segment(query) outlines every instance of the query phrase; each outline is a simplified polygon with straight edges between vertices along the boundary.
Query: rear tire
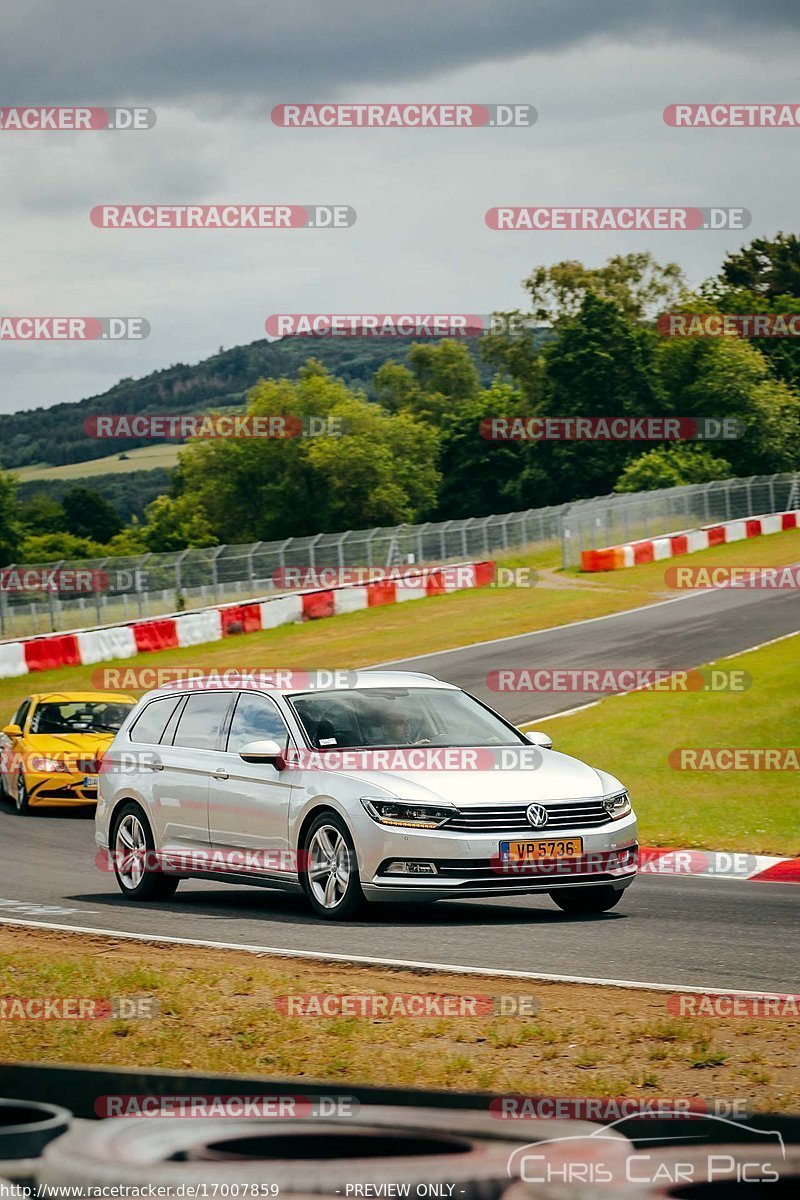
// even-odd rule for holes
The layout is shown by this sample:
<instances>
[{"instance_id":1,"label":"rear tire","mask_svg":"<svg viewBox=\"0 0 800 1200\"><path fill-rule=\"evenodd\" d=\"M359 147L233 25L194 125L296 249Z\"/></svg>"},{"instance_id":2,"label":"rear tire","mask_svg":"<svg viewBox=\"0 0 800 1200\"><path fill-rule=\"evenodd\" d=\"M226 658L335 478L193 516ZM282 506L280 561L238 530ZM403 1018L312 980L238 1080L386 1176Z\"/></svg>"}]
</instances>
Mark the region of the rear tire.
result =
<instances>
[{"instance_id":1,"label":"rear tire","mask_svg":"<svg viewBox=\"0 0 800 1200\"><path fill-rule=\"evenodd\" d=\"M550 893L551 898L565 913L577 915L583 914L587 915L603 913L615 907L622 897L624 889L614 889L611 885L601 887L573 888L561 889Z\"/></svg>"},{"instance_id":2,"label":"rear tire","mask_svg":"<svg viewBox=\"0 0 800 1200\"><path fill-rule=\"evenodd\" d=\"M150 825L142 809L134 801L123 805L114 822L110 843L115 876L120 890L126 898L139 901L162 900L171 897L175 892L180 881L179 877L167 875L148 866L148 859L155 860L155 843Z\"/></svg>"},{"instance_id":3,"label":"rear tire","mask_svg":"<svg viewBox=\"0 0 800 1200\"><path fill-rule=\"evenodd\" d=\"M300 880L310 905L317 915L328 920L339 920L353 918L365 907L365 899L361 887L354 844L348 828L342 818L332 812L322 812L312 823L307 831L300 851L302 856Z\"/></svg>"}]
</instances>

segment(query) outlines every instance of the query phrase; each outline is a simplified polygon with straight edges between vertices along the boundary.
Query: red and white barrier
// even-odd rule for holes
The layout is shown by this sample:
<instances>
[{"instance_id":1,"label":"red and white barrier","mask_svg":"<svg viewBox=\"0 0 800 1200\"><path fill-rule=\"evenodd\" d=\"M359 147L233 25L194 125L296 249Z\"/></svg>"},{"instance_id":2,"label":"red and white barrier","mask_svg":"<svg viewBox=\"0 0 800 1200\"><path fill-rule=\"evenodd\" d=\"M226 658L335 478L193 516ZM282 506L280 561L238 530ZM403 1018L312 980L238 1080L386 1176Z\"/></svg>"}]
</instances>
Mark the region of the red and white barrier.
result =
<instances>
[{"instance_id":1,"label":"red and white barrier","mask_svg":"<svg viewBox=\"0 0 800 1200\"><path fill-rule=\"evenodd\" d=\"M485 586L494 579L494 562L486 561L424 570L424 576L418 586L406 586L404 582L388 580L361 585L348 584L331 588L302 591L240 603L212 607L114 626L100 627L0 643L0 678L21 676L33 671L76 665L87 665L169 649L176 649L211 643L241 633L274 628L286 624L317 619L466 588Z\"/></svg>"},{"instance_id":2,"label":"red and white barrier","mask_svg":"<svg viewBox=\"0 0 800 1200\"><path fill-rule=\"evenodd\" d=\"M781 513L734 520L625 544L582 551L580 568L585 572L608 571L666 559L719 545L800 527L800 509Z\"/></svg>"},{"instance_id":3,"label":"red and white barrier","mask_svg":"<svg viewBox=\"0 0 800 1200\"><path fill-rule=\"evenodd\" d=\"M675 876L703 876L764 882L800 883L800 858L759 855L734 851L719 851L639 846L639 873Z\"/></svg>"}]
</instances>

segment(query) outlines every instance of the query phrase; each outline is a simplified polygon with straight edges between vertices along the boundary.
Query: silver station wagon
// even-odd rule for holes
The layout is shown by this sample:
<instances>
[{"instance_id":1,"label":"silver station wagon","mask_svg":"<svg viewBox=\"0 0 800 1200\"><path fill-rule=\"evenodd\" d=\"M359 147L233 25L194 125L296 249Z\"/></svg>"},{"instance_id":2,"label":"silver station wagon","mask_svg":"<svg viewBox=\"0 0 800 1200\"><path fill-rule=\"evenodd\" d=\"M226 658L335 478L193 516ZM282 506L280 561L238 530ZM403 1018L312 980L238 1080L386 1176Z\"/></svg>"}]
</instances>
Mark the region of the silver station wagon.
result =
<instances>
[{"instance_id":1,"label":"silver station wagon","mask_svg":"<svg viewBox=\"0 0 800 1200\"><path fill-rule=\"evenodd\" d=\"M199 878L301 891L319 917L352 918L366 901L417 901L546 893L567 913L599 913L612 909L637 874L637 825L627 792L617 778L556 751L545 733L523 734L479 700L455 686L422 674L378 670L354 672L320 685L301 672L266 686L209 679L165 686L144 696L126 719L104 757L100 776L95 837L125 896L136 901L171 897L182 878Z\"/></svg>"}]
</instances>

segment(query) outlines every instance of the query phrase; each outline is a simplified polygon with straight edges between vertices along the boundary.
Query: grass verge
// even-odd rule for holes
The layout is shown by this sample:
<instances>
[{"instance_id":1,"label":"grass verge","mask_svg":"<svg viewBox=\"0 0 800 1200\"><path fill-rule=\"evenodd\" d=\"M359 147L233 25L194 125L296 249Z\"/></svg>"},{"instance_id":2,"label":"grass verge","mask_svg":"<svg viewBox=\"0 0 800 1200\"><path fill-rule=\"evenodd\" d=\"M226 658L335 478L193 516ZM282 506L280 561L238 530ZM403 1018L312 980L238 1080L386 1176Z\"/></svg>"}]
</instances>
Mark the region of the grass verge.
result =
<instances>
[{"instance_id":1,"label":"grass verge","mask_svg":"<svg viewBox=\"0 0 800 1200\"><path fill-rule=\"evenodd\" d=\"M555 747L591 763L620 762L621 777L630 789L638 817L641 844L738 850L777 855L800 855L800 792L798 770L681 770L670 766L669 753L680 747L798 748L800 693L798 686L799 634L762 648L715 662L714 667L749 672L752 686L741 692L667 692L647 690L609 697L592 707L569 716L548 718L547 730L555 736Z\"/></svg>"},{"instance_id":2,"label":"grass verge","mask_svg":"<svg viewBox=\"0 0 800 1200\"><path fill-rule=\"evenodd\" d=\"M800 1024L797 1020L678 1018L668 1015L666 993L570 984L556 984L289 961L198 948L146 945L82 935L0 926L0 968L7 997L148 995L158 1000L158 1015L147 1020L0 1021L0 1054L5 1061L84 1064L259 1074L271 1077L369 1084L563 1096L711 1097L741 1100L754 1110L790 1111L800 1106ZM419 993L533 995L541 1007L532 1017L408 1018L288 1018L276 1010L276 997L299 993Z\"/></svg>"}]
</instances>

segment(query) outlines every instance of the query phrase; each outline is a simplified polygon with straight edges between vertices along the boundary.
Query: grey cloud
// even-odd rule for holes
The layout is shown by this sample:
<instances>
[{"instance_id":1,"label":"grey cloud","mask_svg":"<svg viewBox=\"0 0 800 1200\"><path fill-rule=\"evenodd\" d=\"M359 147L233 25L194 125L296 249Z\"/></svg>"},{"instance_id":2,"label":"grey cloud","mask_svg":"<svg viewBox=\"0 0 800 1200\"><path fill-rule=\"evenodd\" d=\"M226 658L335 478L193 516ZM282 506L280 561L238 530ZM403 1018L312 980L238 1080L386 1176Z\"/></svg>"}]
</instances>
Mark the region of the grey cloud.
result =
<instances>
[{"instance_id":1,"label":"grey cloud","mask_svg":"<svg viewBox=\"0 0 800 1200\"><path fill-rule=\"evenodd\" d=\"M777 39L800 28L800 10L795 0L762 0L758 7L745 0L670 0L572 0L410 0L390 5L367 0L175 0L153 0L145 5L103 0L30 0L4 13L3 76L5 103L21 104L94 102L153 104L208 96L224 106L241 102L263 106L290 99L321 99L357 85L415 78L474 63L560 49L600 37L629 42L647 38L707 40L725 44Z\"/></svg>"}]
</instances>

